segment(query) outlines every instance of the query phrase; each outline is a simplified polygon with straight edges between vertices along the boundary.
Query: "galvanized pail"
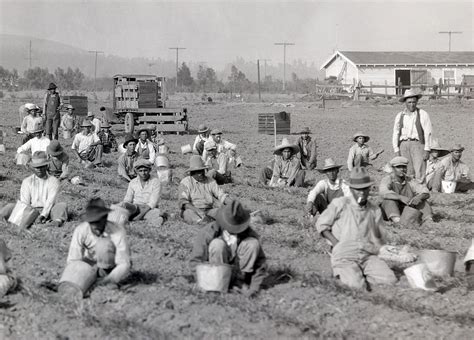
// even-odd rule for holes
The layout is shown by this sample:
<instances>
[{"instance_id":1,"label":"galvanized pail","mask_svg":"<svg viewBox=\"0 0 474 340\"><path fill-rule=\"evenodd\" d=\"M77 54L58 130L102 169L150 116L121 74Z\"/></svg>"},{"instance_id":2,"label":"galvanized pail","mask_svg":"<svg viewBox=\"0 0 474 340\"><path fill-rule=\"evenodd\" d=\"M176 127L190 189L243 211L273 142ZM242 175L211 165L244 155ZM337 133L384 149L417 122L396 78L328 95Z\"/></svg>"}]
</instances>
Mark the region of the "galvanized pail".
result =
<instances>
[{"instance_id":1,"label":"galvanized pail","mask_svg":"<svg viewBox=\"0 0 474 340\"><path fill-rule=\"evenodd\" d=\"M453 276L454 268L456 260L456 254L457 253L443 250L423 250L420 254L420 262L425 263L432 274L439 276Z\"/></svg>"},{"instance_id":2,"label":"galvanized pail","mask_svg":"<svg viewBox=\"0 0 474 340\"><path fill-rule=\"evenodd\" d=\"M90 265L83 261L70 261L67 265L60 279L59 284L66 283L74 286L82 292L83 296L92 285L95 281L97 276L97 270Z\"/></svg>"},{"instance_id":3,"label":"galvanized pail","mask_svg":"<svg viewBox=\"0 0 474 340\"><path fill-rule=\"evenodd\" d=\"M214 264L203 263L196 266L196 270L197 282L198 286L205 291L227 292L229 287L232 274L232 266L225 264L218 265Z\"/></svg>"}]
</instances>

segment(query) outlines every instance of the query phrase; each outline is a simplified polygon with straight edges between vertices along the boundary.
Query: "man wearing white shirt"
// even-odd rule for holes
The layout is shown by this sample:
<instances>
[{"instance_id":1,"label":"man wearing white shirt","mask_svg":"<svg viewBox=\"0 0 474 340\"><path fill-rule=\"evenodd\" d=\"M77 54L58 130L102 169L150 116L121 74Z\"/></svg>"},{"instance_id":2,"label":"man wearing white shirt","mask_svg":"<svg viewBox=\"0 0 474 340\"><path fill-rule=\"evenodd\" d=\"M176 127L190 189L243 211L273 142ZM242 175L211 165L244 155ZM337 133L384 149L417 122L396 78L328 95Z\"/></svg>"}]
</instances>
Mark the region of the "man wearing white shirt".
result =
<instances>
[{"instance_id":1,"label":"man wearing white shirt","mask_svg":"<svg viewBox=\"0 0 474 340\"><path fill-rule=\"evenodd\" d=\"M24 106L28 113L24 118L21 125L21 131L24 135L22 142L25 143L29 140L34 137L33 132L39 129L43 126L43 118L37 114L41 110L37 105L30 103L24 104Z\"/></svg>"},{"instance_id":2,"label":"man wearing white shirt","mask_svg":"<svg viewBox=\"0 0 474 340\"><path fill-rule=\"evenodd\" d=\"M18 148L17 150L17 154L23 153L27 153L31 155L33 155L35 152L40 151L46 152L47 148L50 143L50 139L47 137L43 135L43 130L44 131L42 127L40 127L36 130L32 132L33 138L29 140Z\"/></svg>"},{"instance_id":3,"label":"man wearing white shirt","mask_svg":"<svg viewBox=\"0 0 474 340\"><path fill-rule=\"evenodd\" d=\"M75 135L71 148L78 157L88 166L93 165L97 166L101 165L102 161L102 157L103 149L101 142L97 134L92 132L92 124L89 120L84 120L81 126L82 130L81 132Z\"/></svg>"}]
</instances>

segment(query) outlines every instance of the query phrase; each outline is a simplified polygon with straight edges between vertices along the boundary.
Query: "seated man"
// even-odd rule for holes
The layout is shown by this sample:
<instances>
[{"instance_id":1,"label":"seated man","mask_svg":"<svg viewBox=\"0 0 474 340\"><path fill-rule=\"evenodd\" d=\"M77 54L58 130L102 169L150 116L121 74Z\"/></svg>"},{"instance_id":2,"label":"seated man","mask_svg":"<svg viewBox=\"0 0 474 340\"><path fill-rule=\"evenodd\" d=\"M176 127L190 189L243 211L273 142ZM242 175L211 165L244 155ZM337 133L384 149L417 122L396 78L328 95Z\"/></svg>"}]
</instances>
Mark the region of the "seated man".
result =
<instances>
[{"instance_id":1,"label":"seated man","mask_svg":"<svg viewBox=\"0 0 474 340\"><path fill-rule=\"evenodd\" d=\"M229 204L232 200L220 188L214 180L206 176L205 172L207 168L204 164L201 157L197 155L193 155L190 159L190 168L185 172L190 175L181 180L178 193L179 204L181 215L187 224L196 224L208 221L215 218L217 211L221 204ZM220 204L215 203L220 202Z\"/></svg>"},{"instance_id":2,"label":"seated man","mask_svg":"<svg viewBox=\"0 0 474 340\"><path fill-rule=\"evenodd\" d=\"M115 135L110 131L111 126L108 122L104 122L102 123L101 124L101 129L98 135L99 138L103 147L103 152L106 153L111 153L112 151L116 152L118 150L118 146Z\"/></svg>"},{"instance_id":3,"label":"seated man","mask_svg":"<svg viewBox=\"0 0 474 340\"><path fill-rule=\"evenodd\" d=\"M198 134L195 139L193 146L193 153L197 154L198 155L203 155L204 149L204 143L208 141L210 139L209 137L210 129L204 124L200 124L198 128Z\"/></svg>"},{"instance_id":4,"label":"seated man","mask_svg":"<svg viewBox=\"0 0 474 340\"><path fill-rule=\"evenodd\" d=\"M440 147L439 143L435 140L432 140L430 148L430 155L426 165L426 175L425 179L426 185L428 189L432 190L434 175L441 162L442 158L449 154L449 150Z\"/></svg>"},{"instance_id":5,"label":"seated man","mask_svg":"<svg viewBox=\"0 0 474 340\"><path fill-rule=\"evenodd\" d=\"M359 166L365 167L370 165L370 161L375 160L384 150L374 153L371 147L366 144L371 139L368 135L362 132L356 132L353 137L353 141L356 143L349 149L348 159L347 160L348 170L351 171L354 167Z\"/></svg>"},{"instance_id":6,"label":"seated man","mask_svg":"<svg viewBox=\"0 0 474 340\"><path fill-rule=\"evenodd\" d=\"M474 184L469 177L469 167L465 163L461 161L462 154L465 148L459 144L455 144L450 151L450 155L441 160L435 172L432 183L432 190L437 192L441 191L442 185L442 181L448 181L455 182L455 192L465 192L474 188Z\"/></svg>"},{"instance_id":7,"label":"seated man","mask_svg":"<svg viewBox=\"0 0 474 340\"><path fill-rule=\"evenodd\" d=\"M301 136L298 139L296 144L298 145L301 163L301 164L304 169L311 170L315 168L317 164L317 147L316 143L310 136L311 132L309 128L306 127L300 131Z\"/></svg>"},{"instance_id":8,"label":"seated man","mask_svg":"<svg viewBox=\"0 0 474 340\"><path fill-rule=\"evenodd\" d=\"M345 181L338 177L339 170L343 165L337 165L333 159L330 158L325 160L325 164L323 168L317 170L320 172L326 174L327 178L318 182L308 195L306 207L306 213L311 216L315 216L319 211L320 215L335 198L350 195L350 191L349 187Z\"/></svg>"},{"instance_id":9,"label":"seated man","mask_svg":"<svg viewBox=\"0 0 474 340\"><path fill-rule=\"evenodd\" d=\"M153 222L158 226L162 225L164 220L162 216L163 215L158 207L158 203L160 198L161 188L161 184L159 178L151 178L150 175L152 164L147 160L139 158L134 164L135 171L138 176L130 181L127 191L121 206L132 212L128 220L140 220L144 219L148 221Z\"/></svg>"},{"instance_id":10,"label":"seated man","mask_svg":"<svg viewBox=\"0 0 474 340\"><path fill-rule=\"evenodd\" d=\"M73 141L71 148L78 157L79 159L87 168L96 166L100 166L102 162L102 156L103 148L100 140L96 133L92 132L93 124L89 121L85 119L81 125L82 131L76 134Z\"/></svg>"},{"instance_id":11,"label":"seated man","mask_svg":"<svg viewBox=\"0 0 474 340\"><path fill-rule=\"evenodd\" d=\"M53 225L60 227L68 219L67 206L66 202L60 202L56 203L56 199L60 186L59 180L53 176L48 175L47 170L49 163L46 152L38 151L33 154L32 159L29 165L33 174L23 180L20 191L20 201L34 208L40 213L33 223L41 224L45 223L49 220L52 220ZM10 216L15 206L15 203L11 203L0 209L0 218L8 219Z\"/></svg>"},{"instance_id":12,"label":"seated man","mask_svg":"<svg viewBox=\"0 0 474 340\"><path fill-rule=\"evenodd\" d=\"M218 154L217 150L217 146L215 142L211 141L207 141L204 145L207 155L207 159L204 160L206 167L211 170L208 171L208 176L216 180L217 184L220 185L232 182L231 173L228 168L229 168L229 161L228 157L226 153L222 153Z\"/></svg>"},{"instance_id":13,"label":"seated man","mask_svg":"<svg viewBox=\"0 0 474 340\"><path fill-rule=\"evenodd\" d=\"M77 124L77 118L75 114L74 113L74 108L72 105L68 104L69 105L65 105L66 112L62 117L60 125L63 131L63 139L67 139L71 138L72 134L75 132Z\"/></svg>"},{"instance_id":14,"label":"seated man","mask_svg":"<svg viewBox=\"0 0 474 340\"><path fill-rule=\"evenodd\" d=\"M202 262L213 264L230 264L235 266L238 274L242 274L243 284L241 290L245 295L250 296L256 294L259 290L265 276L266 262L265 254L262 249L256 232L249 226L250 222L250 213L242 207L241 203L237 201L233 201L232 203L221 208L218 212L216 217L216 221L209 224L199 231L199 233L194 241L190 262L193 267Z\"/></svg>"},{"instance_id":15,"label":"seated man","mask_svg":"<svg viewBox=\"0 0 474 340\"><path fill-rule=\"evenodd\" d=\"M67 177L69 174L69 157L60 144L58 140L53 140L48 146L46 152L49 158L48 173L53 176L61 180L67 179Z\"/></svg>"},{"instance_id":16,"label":"seated man","mask_svg":"<svg viewBox=\"0 0 474 340\"><path fill-rule=\"evenodd\" d=\"M208 139L215 142L217 146L217 153L226 153L229 158L229 162L236 167L240 167L242 163L241 159L237 156L236 145L227 141L227 140L222 139L222 131L219 129L213 129L210 133L211 137ZM202 154L203 159L207 159L206 151L204 148L203 156Z\"/></svg>"},{"instance_id":17,"label":"seated man","mask_svg":"<svg viewBox=\"0 0 474 340\"><path fill-rule=\"evenodd\" d=\"M151 136L149 129L145 128L140 128L137 133L138 137L135 151L137 152L139 157L148 160L154 165L156 154L155 148L153 142L150 140Z\"/></svg>"},{"instance_id":18,"label":"seated man","mask_svg":"<svg viewBox=\"0 0 474 340\"><path fill-rule=\"evenodd\" d=\"M427 201L430 196L428 188L424 185L406 175L407 169L408 161L405 157L397 156L390 161L393 172L382 179L379 188L379 193L383 200L381 206L385 217L395 223L400 223L400 218L406 206L410 207L420 211L422 216L422 223L432 220L432 211Z\"/></svg>"},{"instance_id":19,"label":"seated man","mask_svg":"<svg viewBox=\"0 0 474 340\"><path fill-rule=\"evenodd\" d=\"M286 138L283 137L282 144L276 147L274 153L277 157L274 164L272 177L268 186L274 187L293 186L298 187L302 187L304 184L305 173L301 168L301 164L299 159L296 155L299 149L297 145L290 144Z\"/></svg>"},{"instance_id":20,"label":"seated man","mask_svg":"<svg viewBox=\"0 0 474 340\"><path fill-rule=\"evenodd\" d=\"M27 115L23 119L21 126L21 131L24 135L22 140L22 144L25 144L26 142L34 137L34 132L43 127L43 118L38 114L41 109L37 105L30 103L24 105Z\"/></svg>"},{"instance_id":21,"label":"seated man","mask_svg":"<svg viewBox=\"0 0 474 340\"><path fill-rule=\"evenodd\" d=\"M363 289L368 284L394 284L397 280L394 274L387 264L381 259L377 255L383 243L381 230L382 214L378 206L368 201L370 188L373 184L366 169L359 167L355 167L350 174L349 184L351 195L334 199L316 222L317 231L332 244L331 263L334 276L338 277L344 285L357 289Z\"/></svg>"},{"instance_id":22,"label":"seated man","mask_svg":"<svg viewBox=\"0 0 474 340\"><path fill-rule=\"evenodd\" d=\"M82 217L82 222L74 230L67 259L68 266L72 261L83 261L94 267L97 271L97 284L104 285L116 285L128 276L131 268L130 251L127 242L125 229L122 227L106 220L110 210L105 206L105 202L99 198L95 198L90 200Z\"/></svg>"},{"instance_id":23,"label":"seated man","mask_svg":"<svg viewBox=\"0 0 474 340\"><path fill-rule=\"evenodd\" d=\"M21 152L26 154L31 155L38 151L46 152L47 147L50 143L50 139L48 137L44 136L43 131L44 131L42 127L38 127L38 129L31 132L32 138L26 142L17 149L17 157Z\"/></svg>"},{"instance_id":24,"label":"seated man","mask_svg":"<svg viewBox=\"0 0 474 340\"><path fill-rule=\"evenodd\" d=\"M123 144L123 148L125 149L125 153L121 154L118 160L118 174L124 179L129 182L137 176L135 171L134 164L138 158L138 154L135 150L137 142L137 139L132 135L127 135Z\"/></svg>"}]
</instances>

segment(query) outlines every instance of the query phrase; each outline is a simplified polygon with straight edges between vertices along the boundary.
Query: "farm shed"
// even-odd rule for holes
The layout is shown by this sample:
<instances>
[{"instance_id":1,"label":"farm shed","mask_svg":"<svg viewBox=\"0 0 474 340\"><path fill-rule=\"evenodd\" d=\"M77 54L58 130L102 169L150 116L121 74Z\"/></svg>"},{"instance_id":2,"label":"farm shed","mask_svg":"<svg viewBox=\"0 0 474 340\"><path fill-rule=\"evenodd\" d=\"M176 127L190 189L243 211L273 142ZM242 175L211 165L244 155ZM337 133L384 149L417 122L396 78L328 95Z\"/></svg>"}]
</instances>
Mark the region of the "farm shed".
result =
<instances>
[{"instance_id":1,"label":"farm shed","mask_svg":"<svg viewBox=\"0 0 474 340\"><path fill-rule=\"evenodd\" d=\"M393 88L374 88L372 92L394 94L397 89L392 86L398 86L400 82L404 86L426 86L426 88L441 84L445 87L452 87L451 91L455 90L454 85L460 85L464 75L474 75L474 52L377 52L355 51L337 51L320 66L326 73L326 77L336 77L344 84L356 84L360 82L366 86L372 85L391 86Z\"/></svg>"}]
</instances>

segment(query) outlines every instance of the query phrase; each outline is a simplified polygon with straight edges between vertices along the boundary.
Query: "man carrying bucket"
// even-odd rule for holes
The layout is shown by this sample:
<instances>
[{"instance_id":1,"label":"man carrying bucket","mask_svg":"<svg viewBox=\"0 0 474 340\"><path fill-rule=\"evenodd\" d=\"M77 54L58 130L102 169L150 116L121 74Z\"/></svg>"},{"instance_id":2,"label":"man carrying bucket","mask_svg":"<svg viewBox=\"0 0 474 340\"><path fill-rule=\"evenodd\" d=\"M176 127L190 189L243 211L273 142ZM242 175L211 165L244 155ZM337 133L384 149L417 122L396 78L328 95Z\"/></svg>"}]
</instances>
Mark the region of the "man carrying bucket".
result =
<instances>
[{"instance_id":1,"label":"man carrying bucket","mask_svg":"<svg viewBox=\"0 0 474 340\"><path fill-rule=\"evenodd\" d=\"M234 266L242 282L240 291L247 296L252 296L258 292L265 277L266 259L260 244L258 234L249 226L250 222L250 214L237 200L219 209L216 217L216 221L209 224L200 230L194 241L190 262L193 267L201 263L207 263L216 265L229 264Z\"/></svg>"},{"instance_id":2,"label":"man carrying bucket","mask_svg":"<svg viewBox=\"0 0 474 340\"><path fill-rule=\"evenodd\" d=\"M359 289L364 289L367 284L394 284L397 280L393 272L384 261L377 256L380 248L383 244L381 231L382 215L380 208L368 200L370 188L373 184L366 169L362 167L355 167L350 174L349 186L351 191L351 195L337 198L332 201L316 222L316 230L332 244L331 263L334 276L339 277L342 283L352 288Z\"/></svg>"},{"instance_id":3,"label":"man carrying bucket","mask_svg":"<svg viewBox=\"0 0 474 340\"><path fill-rule=\"evenodd\" d=\"M19 220L22 225L28 228L34 223L41 224L45 223L50 219L55 226L60 226L68 219L67 206L66 202L56 202L56 198L60 187L60 182L56 177L49 175L47 171L49 163L46 153L41 151L34 153L29 166L33 174L23 180L20 191L20 200L17 204L11 203L0 209L0 217L7 219L18 213L24 216L15 216L15 220ZM28 220L25 219L28 213ZM19 208L23 208L20 212Z\"/></svg>"}]
</instances>

